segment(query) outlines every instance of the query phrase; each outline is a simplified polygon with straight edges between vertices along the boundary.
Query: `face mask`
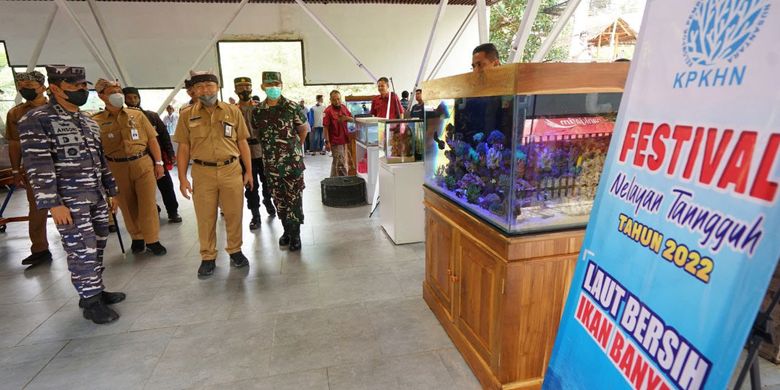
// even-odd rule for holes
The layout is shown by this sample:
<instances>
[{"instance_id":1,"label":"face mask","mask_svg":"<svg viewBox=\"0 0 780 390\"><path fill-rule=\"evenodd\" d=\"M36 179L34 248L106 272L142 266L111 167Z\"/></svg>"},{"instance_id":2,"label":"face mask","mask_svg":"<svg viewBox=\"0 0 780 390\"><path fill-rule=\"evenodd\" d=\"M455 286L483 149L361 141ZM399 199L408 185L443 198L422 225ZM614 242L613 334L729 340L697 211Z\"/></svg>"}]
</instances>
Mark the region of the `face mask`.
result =
<instances>
[{"instance_id":1,"label":"face mask","mask_svg":"<svg viewBox=\"0 0 780 390\"><path fill-rule=\"evenodd\" d=\"M77 106L82 106L87 102L89 94L87 90L84 89L80 89L75 91L63 91L66 95L69 102Z\"/></svg>"},{"instance_id":2,"label":"face mask","mask_svg":"<svg viewBox=\"0 0 780 390\"><path fill-rule=\"evenodd\" d=\"M37 98L38 94L35 90L36 89L28 88L20 88L19 92L25 100L30 101L31 101Z\"/></svg>"},{"instance_id":3,"label":"face mask","mask_svg":"<svg viewBox=\"0 0 780 390\"><path fill-rule=\"evenodd\" d=\"M280 98L281 94L281 87L267 87L265 91L269 99L274 100L276 100Z\"/></svg>"},{"instance_id":4,"label":"face mask","mask_svg":"<svg viewBox=\"0 0 780 390\"><path fill-rule=\"evenodd\" d=\"M110 104L114 107L119 108L123 108L125 99L123 94L119 93L115 93L110 95L108 99Z\"/></svg>"},{"instance_id":5,"label":"face mask","mask_svg":"<svg viewBox=\"0 0 780 390\"><path fill-rule=\"evenodd\" d=\"M208 106L212 106L216 104L217 100L217 96L218 95L215 94L211 95L203 95L199 97L199 99L204 105Z\"/></svg>"},{"instance_id":6,"label":"face mask","mask_svg":"<svg viewBox=\"0 0 780 390\"><path fill-rule=\"evenodd\" d=\"M238 95L241 101L249 101L251 97L251 91L241 91L243 92L239 92Z\"/></svg>"}]
</instances>

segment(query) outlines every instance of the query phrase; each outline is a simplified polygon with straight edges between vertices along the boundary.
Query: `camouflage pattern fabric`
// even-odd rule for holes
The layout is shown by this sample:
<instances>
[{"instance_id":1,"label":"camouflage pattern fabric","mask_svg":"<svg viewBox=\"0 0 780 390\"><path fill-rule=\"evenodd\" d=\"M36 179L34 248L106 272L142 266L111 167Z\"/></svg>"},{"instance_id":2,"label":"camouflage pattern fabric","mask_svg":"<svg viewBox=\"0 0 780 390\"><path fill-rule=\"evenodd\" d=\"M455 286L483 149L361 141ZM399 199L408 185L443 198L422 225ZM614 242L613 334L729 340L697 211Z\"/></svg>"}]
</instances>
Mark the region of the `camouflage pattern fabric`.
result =
<instances>
[{"instance_id":1,"label":"camouflage pattern fabric","mask_svg":"<svg viewBox=\"0 0 780 390\"><path fill-rule=\"evenodd\" d=\"M108 232L108 208L105 197L117 195L116 185L104 157L97 123L84 113L70 113L53 101L31 111L21 118L19 128L23 157L23 164L33 191L37 208L41 210L63 205L70 209L73 224L56 226L62 235L63 246L67 254L68 266L74 286L82 299L94 296L103 290L102 275L103 250Z\"/></svg>"},{"instance_id":2,"label":"camouflage pattern fabric","mask_svg":"<svg viewBox=\"0 0 780 390\"><path fill-rule=\"evenodd\" d=\"M304 222L302 207L302 192L305 187L303 177L303 173L305 169L302 145L297 128L307 122L305 118L300 116L300 105L281 96L276 106L268 106L265 101L256 106L252 116L252 123L257 132L260 143L263 149L263 162L266 179L271 188L272 195L280 220L300 224Z\"/></svg>"}]
</instances>

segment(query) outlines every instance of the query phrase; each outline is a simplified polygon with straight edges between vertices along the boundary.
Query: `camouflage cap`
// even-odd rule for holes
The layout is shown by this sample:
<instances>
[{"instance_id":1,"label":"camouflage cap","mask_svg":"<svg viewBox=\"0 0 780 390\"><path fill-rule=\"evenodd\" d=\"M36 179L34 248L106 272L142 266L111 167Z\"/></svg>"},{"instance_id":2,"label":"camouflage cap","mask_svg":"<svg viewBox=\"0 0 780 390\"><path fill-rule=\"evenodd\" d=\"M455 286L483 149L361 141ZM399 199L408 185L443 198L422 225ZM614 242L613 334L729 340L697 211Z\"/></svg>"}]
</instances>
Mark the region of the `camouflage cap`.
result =
<instances>
[{"instance_id":1,"label":"camouflage cap","mask_svg":"<svg viewBox=\"0 0 780 390\"><path fill-rule=\"evenodd\" d=\"M103 92L106 88L114 86L120 86L120 84L116 81L111 81L101 78L96 82L95 87L95 91L99 94Z\"/></svg>"},{"instance_id":2,"label":"camouflage cap","mask_svg":"<svg viewBox=\"0 0 780 390\"><path fill-rule=\"evenodd\" d=\"M234 85L250 84L251 85L252 83L251 78L247 77L238 77L234 79Z\"/></svg>"},{"instance_id":3,"label":"camouflage cap","mask_svg":"<svg viewBox=\"0 0 780 390\"><path fill-rule=\"evenodd\" d=\"M61 65L46 65L47 77L49 83L61 81L66 81L73 84L84 83L92 84L86 80L85 71L84 67Z\"/></svg>"},{"instance_id":4,"label":"camouflage cap","mask_svg":"<svg viewBox=\"0 0 780 390\"><path fill-rule=\"evenodd\" d=\"M279 82L281 83L282 81L281 72L265 71L263 72L262 73L262 79L263 83Z\"/></svg>"},{"instance_id":5,"label":"camouflage cap","mask_svg":"<svg viewBox=\"0 0 780 390\"><path fill-rule=\"evenodd\" d=\"M134 87L126 87L122 89L122 93L126 95L129 94L135 94L140 96L140 94L138 88Z\"/></svg>"},{"instance_id":6,"label":"camouflage cap","mask_svg":"<svg viewBox=\"0 0 780 390\"><path fill-rule=\"evenodd\" d=\"M27 81L34 81L39 83L43 85L45 81L45 76L41 73L34 70L30 72L21 72L16 74L15 77L16 82Z\"/></svg>"}]
</instances>

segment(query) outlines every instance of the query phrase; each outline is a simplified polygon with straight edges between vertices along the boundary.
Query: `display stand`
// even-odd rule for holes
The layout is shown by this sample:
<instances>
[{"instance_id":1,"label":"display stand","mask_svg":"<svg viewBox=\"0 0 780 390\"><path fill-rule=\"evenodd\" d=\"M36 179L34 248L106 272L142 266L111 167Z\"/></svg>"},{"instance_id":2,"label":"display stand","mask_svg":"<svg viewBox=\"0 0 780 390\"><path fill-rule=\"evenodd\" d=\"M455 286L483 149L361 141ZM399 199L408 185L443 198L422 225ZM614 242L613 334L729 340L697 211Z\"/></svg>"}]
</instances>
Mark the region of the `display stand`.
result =
<instances>
[{"instance_id":1,"label":"display stand","mask_svg":"<svg viewBox=\"0 0 780 390\"><path fill-rule=\"evenodd\" d=\"M356 143L356 155L361 156L366 155L367 169L366 173L357 172L358 176L363 178L366 182L366 202L372 205L372 211L375 206L373 202L377 188L379 153L379 146L367 146L358 140ZM355 159L360 162L360 156Z\"/></svg>"},{"instance_id":2,"label":"display stand","mask_svg":"<svg viewBox=\"0 0 780 390\"><path fill-rule=\"evenodd\" d=\"M392 241L396 244L403 244L421 242L425 240L423 196L423 181L424 167L423 162L388 164L385 158L380 158L379 165L379 187L381 202L379 206L381 225Z\"/></svg>"},{"instance_id":3,"label":"display stand","mask_svg":"<svg viewBox=\"0 0 780 390\"><path fill-rule=\"evenodd\" d=\"M579 252L584 236L584 229L538 235L506 236L492 226L468 213L458 205L425 187L426 249L426 265L423 297L481 384L484 389L540 389Z\"/></svg>"}]
</instances>

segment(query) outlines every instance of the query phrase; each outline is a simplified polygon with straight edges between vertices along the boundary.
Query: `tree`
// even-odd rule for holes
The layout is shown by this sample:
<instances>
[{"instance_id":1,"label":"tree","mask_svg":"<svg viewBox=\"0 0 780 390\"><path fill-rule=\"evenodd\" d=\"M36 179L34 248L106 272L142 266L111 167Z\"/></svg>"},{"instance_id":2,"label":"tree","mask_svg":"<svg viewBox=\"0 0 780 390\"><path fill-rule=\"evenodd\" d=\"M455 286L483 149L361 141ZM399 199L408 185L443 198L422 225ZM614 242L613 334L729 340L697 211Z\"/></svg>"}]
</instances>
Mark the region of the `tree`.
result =
<instances>
[{"instance_id":1,"label":"tree","mask_svg":"<svg viewBox=\"0 0 780 390\"><path fill-rule=\"evenodd\" d=\"M497 47L502 63L509 62L509 52L515 35L522 19L525 9L528 0L502 0L491 6L490 39ZM566 0L542 0L537 17L534 23L522 57L522 62L529 62L540 47L543 40L549 33L557 19L557 13L561 8L560 3L566 3ZM554 45L544 58L549 61L560 61L568 58L568 48Z\"/></svg>"}]
</instances>

